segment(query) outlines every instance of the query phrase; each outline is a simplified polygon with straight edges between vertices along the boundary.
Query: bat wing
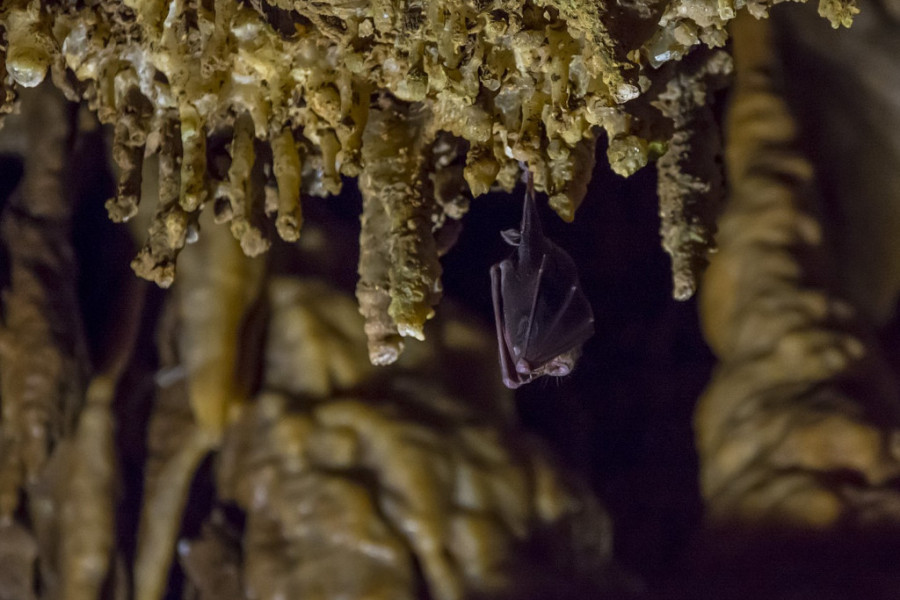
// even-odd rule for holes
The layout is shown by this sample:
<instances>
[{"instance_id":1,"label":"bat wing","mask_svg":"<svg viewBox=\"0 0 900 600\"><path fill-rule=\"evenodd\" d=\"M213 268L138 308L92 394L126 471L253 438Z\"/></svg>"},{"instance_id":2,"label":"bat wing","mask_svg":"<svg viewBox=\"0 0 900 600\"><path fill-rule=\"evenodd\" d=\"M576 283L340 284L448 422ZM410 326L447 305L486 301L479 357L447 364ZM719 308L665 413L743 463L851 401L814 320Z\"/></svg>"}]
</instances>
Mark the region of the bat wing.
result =
<instances>
[{"instance_id":1,"label":"bat wing","mask_svg":"<svg viewBox=\"0 0 900 600\"><path fill-rule=\"evenodd\" d=\"M518 373L515 368L515 360L512 354L512 346L507 331L502 290L503 286L504 274L508 275L513 265L509 259L491 267L492 296L502 378L505 385L511 389L516 389L521 385L528 382L530 378Z\"/></svg>"},{"instance_id":2,"label":"bat wing","mask_svg":"<svg viewBox=\"0 0 900 600\"><path fill-rule=\"evenodd\" d=\"M579 283L575 264L566 252L547 240L540 252L520 253L515 257L500 264L499 306L495 301L495 314L499 308L501 318L497 318L499 338L501 324L508 357L505 361L514 365L523 358L534 370L560 355L580 347L594 332L592 311Z\"/></svg>"},{"instance_id":3,"label":"bat wing","mask_svg":"<svg viewBox=\"0 0 900 600\"><path fill-rule=\"evenodd\" d=\"M491 268L493 303L503 382L514 389L544 374L563 375L569 372L582 345L594 333L593 316L590 306L580 287L575 263L565 251L543 235L534 197L533 182L529 174L520 230L503 231L502 236L506 242L516 247L514 255Z\"/></svg>"},{"instance_id":4,"label":"bat wing","mask_svg":"<svg viewBox=\"0 0 900 600\"><path fill-rule=\"evenodd\" d=\"M531 312L528 318L531 324L527 329L528 338L523 357L531 365L540 366L563 354L580 348L594 333L594 321L592 309L581 288L575 263L566 252L548 241L536 281Z\"/></svg>"}]
</instances>

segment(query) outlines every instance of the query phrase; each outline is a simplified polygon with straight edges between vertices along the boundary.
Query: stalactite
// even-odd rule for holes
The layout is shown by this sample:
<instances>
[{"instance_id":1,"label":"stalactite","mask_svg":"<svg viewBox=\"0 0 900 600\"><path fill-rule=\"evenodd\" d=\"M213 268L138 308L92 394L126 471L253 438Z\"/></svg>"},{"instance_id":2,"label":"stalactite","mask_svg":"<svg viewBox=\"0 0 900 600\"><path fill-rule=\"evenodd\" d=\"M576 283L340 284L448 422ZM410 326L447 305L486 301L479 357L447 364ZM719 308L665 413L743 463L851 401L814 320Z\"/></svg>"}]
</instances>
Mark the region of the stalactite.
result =
<instances>
[{"instance_id":1,"label":"stalactite","mask_svg":"<svg viewBox=\"0 0 900 600\"><path fill-rule=\"evenodd\" d=\"M139 276L154 282L163 287L170 287L174 281L177 256L186 244L188 236L188 229L193 226L192 217L181 205L179 201L181 188L179 163L181 156L181 147L178 121L172 113L158 116L162 121L160 133L159 166L159 198L150 228L147 242L132 263L132 267Z\"/></svg>"}]
</instances>

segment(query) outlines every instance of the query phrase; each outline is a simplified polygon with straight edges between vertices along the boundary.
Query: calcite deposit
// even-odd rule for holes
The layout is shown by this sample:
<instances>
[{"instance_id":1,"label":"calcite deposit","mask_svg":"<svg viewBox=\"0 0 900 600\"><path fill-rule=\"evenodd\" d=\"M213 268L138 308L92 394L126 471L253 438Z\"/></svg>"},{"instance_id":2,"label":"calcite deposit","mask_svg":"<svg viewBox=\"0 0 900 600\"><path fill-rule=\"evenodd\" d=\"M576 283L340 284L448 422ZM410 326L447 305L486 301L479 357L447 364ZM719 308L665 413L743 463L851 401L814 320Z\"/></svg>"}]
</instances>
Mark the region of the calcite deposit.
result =
<instances>
[{"instance_id":1,"label":"calcite deposit","mask_svg":"<svg viewBox=\"0 0 900 600\"><path fill-rule=\"evenodd\" d=\"M10 600L128 598L509 598L650 597L653 591L615 561L623 555L654 586L678 583L689 598L704 579L648 563L690 547L691 517L668 487L693 489L710 526L743 526L823 533L839 546L843 526L864 537L872 523L900 522L897 387L861 314L830 285L812 163L799 149L800 134L773 75L770 41L751 27L738 37L736 70L726 43L733 18L765 17L776 0L466 1L9 0L0 4L0 158L7 167L0 213L0 597ZM655 164L662 246L671 258L671 291L680 301L691 297L716 242L722 247L707 277L702 309L707 340L721 363L696 412L698 471L667 469L694 461L694 449L666 445L687 425L691 374L677 369L691 360L676 308L634 295L625 310L596 311L606 350L589 349L572 379L539 390L544 428L568 449L566 464L521 425L496 368L496 348L481 323L445 302L441 319L426 326L450 287L442 259L467 227L477 231L489 191L512 190L526 167L551 208L567 223L609 199L591 183L598 147L618 177ZM650 280L653 262L629 233L645 198L630 198L585 222L591 242L572 251L594 303L608 308L624 271ZM729 86L737 71L725 189L715 97ZM345 189L360 191L359 231L322 215L354 204L320 201ZM854 1L822 0L818 11L834 27L850 25ZM895 299L888 284L868 295L882 325ZM748 569L735 582L758 582L764 569ZM616 453L620 462L597 470L597 456ZM640 419L665 421L668 429L647 430ZM466 302L478 304L479 289L468 286ZM599 236L624 223L626 234ZM616 378L625 363L635 379ZM614 440L595 435L600 421Z\"/></svg>"},{"instance_id":2,"label":"calcite deposit","mask_svg":"<svg viewBox=\"0 0 900 600\"><path fill-rule=\"evenodd\" d=\"M779 55L776 35L768 22L740 17L734 38L736 77L728 119L727 169L732 192L720 221L719 250L704 278L701 311L707 339L720 361L695 413L701 480L710 535L723 556L706 558L713 565L746 561L742 576L762 590L783 590L787 584L776 574L788 555L797 580L811 581L800 597L814 597L819 589L840 595L893 596L893 580L874 567L874 557L894 551L900 503L897 482L900 475L900 410L896 363L884 349L896 343L896 333L884 332L876 338L876 320L864 313L876 303L850 302L843 294L849 291L857 298L879 299L885 290L853 287L857 279L835 277L838 267L853 257L842 247L836 261L831 254L856 221L828 216L828 200L860 210L861 218L895 210L896 195L883 206L879 194L835 194L821 185L831 177L818 153L808 152L802 124L845 121L867 113L847 111L843 99L829 98L807 113L793 111L789 98L800 90L823 85L813 70L799 82L797 68L813 54L840 54L835 81L860 68L847 49L867 45L874 55L893 55L889 46L871 42L871 30L896 32L897 23L872 17L865 32L850 31L847 41L818 43L793 56ZM779 20L781 43L788 46L816 27L808 13ZM860 137L875 136L896 114L880 114ZM702 597L715 597L736 584L710 581ZM888 185L894 178L894 168L888 168L867 185ZM878 239L878 228L868 228L869 244L889 243ZM889 282L894 272L887 257L880 271ZM858 173L855 158L837 168ZM858 87L841 91L860 103ZM876 89L891 78L873 77L869 80ZM837 151L856 158L856 151L844 148Z\"/></svg>"},{"instance_id":3,"label":"calcite deposit","mask_svg":"<svg viewBox=\"0 0 900 600\"><path fill-rule=\"evenodd\" d=\"M113 157L120 171L117 194L107 205L111 219L124 222L135 215L140 201L143 157L158 154L161 186L148 237L133 266L139 275L166 287L173 283L177 255L196 232L197 213L210 203L250 256L266 251L274 234L266 216L274 217L276 235L294 242L302 224L300 194L319 196L340 192L344 175L378 184L379 157L402 151L416 159L390 165L409 190L389 203L400 209L374 247L369 229L362 233L360 310L366 315L372 360L382 365L395 359L402 345L394 337L420 337L439 297L440 279L433 233L440 218L426 183L439 167L436 153L426 151L442 133L460 141L465 167L453 173L474 197L496 186L509 190L517 180L520 162L533 172L536 185L563 219L571 221L585 194L597 134L606 132L612 169L626 176L648 163L654 148L673 144L660 161L664 247L672 255L675 297L689 298L712 243L713 221L721 194L718 172L708 167L690 172L691 140L701 135L708 145L708 117L691 116L684 111L703 111L708 99L691 79L691 66L663 67L699 46L718 47L726 43L725 25L745 4L744 0L612 3L502 0L484 3L453 1L398 3L387 0L311 3L282 0L241 3L233 0L139 0L66 3L14 0L0 8L4 73L0 73L0 112L10 111L17 89L36 86L49 74L71 99L83 99L104 123L114 123ZM852 0L821 2L820 12L834 23L847 25L856 9ZM398 121L418 122L415 131L395 139L378 130ZM396 262L389 274L371 257L380 253ZM753 1L745 7L762 17L771 3ZM713 71L725 76L729 67L720 63Z\"/></svg>"}]
</instances>

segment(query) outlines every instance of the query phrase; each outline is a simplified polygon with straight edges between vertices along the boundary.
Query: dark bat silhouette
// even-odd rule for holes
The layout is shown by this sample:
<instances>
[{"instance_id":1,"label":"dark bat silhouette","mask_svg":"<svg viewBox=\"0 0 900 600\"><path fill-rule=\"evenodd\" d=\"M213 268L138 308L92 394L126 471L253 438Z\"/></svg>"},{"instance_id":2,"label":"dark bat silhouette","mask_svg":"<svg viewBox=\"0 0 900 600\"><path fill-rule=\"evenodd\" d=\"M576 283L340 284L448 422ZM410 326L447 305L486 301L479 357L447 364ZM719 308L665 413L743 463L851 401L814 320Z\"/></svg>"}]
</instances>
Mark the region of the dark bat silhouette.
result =
<instances>
[{"instance_id":1,"label":"dark bat silhouette","mask_svg":"<svg viewBox=\"0 0 900 600\"><path fill-rule=\"evenodd\" d=\"M569 254L544 235L536 208L532 177L528 172L521 229L502 231L502 237L517 249L512 256L491 268L492 293L503 383L512 390L543 375L564 376L570 373L581 352L581 347L594 333L594 321L591 307L580 286L576 266Z\"/></svg>"}]
</instances>

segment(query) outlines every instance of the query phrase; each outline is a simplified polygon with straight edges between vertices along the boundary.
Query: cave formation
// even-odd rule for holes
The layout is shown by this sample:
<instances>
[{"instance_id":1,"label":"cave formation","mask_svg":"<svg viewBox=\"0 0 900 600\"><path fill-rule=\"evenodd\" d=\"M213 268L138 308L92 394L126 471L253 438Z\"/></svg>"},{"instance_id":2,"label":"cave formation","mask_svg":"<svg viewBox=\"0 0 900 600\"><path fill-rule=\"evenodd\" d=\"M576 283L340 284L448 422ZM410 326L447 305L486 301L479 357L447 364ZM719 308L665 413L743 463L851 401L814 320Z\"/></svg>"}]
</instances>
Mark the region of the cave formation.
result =
<instances>
[{"instance_id":1,"label":"cave formation","mask_svg":"<svg viewBox=\"0 0 900 600\"><path fill-rule=\"evenodd\" d=\"M900 12L890 3L823 0L816 6L778 6L766 1L498 1L96 0L63 3L9 0L0 7L2 326L0 337L0 599L139 598L618 598L893 597L895 525L900 517L895 305L900 287L892 252L895 185L891 55ZM502 387L490 325L488 266L504 257L499 231L515 224L522 168L531 171L549 231L575 258L597 318L597 333L571 377L511 393Z\"/></svg>"}]
</instances>

